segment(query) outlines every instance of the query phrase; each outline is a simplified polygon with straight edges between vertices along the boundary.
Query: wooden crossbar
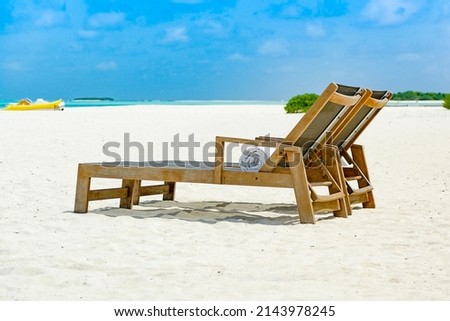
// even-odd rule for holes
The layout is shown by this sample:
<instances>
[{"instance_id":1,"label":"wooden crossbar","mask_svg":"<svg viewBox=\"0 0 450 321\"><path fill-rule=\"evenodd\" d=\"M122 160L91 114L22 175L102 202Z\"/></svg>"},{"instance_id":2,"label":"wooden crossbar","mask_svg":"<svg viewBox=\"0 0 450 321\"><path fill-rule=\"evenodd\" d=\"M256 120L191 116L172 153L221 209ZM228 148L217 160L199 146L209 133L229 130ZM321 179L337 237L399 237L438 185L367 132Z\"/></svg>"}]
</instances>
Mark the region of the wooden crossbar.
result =
<instances>
[{"instance_id":1,"label":"wooden crossbar","mask_svg":"<svg viewBox=\"0 0 450 321\"><path fill-rule=\"evenodd\" d=\"M89 200L101 200L119 198L123 198L128 197L129 192L129 188L111 188L109 189L101 189L93 190L89 191L89 197L88 195Z\"/></svg>"},{"instance_id":2,"label":"wooden crossbar","mask_svg":"<svg viewBox=\"0 0 450 321\"><path fill-rule=\"evenodd\" d=\"M161 185L157 185L147 186L140 187L140 196L143 196L156 195L168 193L170 189L170 186L165 184Z\"/></svg>"}]
</instances>

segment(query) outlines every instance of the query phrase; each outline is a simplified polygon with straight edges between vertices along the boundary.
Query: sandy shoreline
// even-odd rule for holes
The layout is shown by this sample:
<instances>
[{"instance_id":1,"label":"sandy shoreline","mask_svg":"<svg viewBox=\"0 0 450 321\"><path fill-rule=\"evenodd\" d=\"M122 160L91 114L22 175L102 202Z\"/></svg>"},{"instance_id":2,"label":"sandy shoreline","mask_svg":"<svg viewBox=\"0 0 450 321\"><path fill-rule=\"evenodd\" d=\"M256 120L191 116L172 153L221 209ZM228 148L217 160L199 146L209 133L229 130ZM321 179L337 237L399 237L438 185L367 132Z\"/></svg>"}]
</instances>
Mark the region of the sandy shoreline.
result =
<instances>
[{"instance_id":1,"label":"sandy shoreline","mask_svg":"<svg viewBox=\"0 0 450 321\"><path fill-rule=\"evenodd\" d=\"M285 114L281 106L214 107L202 106L138 106L123 108L69 108L62 112L0 112L0 179L1 183L0 204L0 300L450 300L450 255L448 244L450 237L450 152L448 141L450 134L450 112L442 108L385 108L358 141L365 145L378 208L371 210L358 210L348 219L325 219L314 225L298 225L293 192L287 189L254 188L180 184L177 191L176 202L161 203L158 198L148 198L133 211L117 209L118 200L93 202L87 215L72 214L73 208L77 163L108 160L101 150L104 144L112 141L123 142L125 132L131 139L140 143L155 142L155 158L162 155L160 144L177 134L186 139L191 133L203 145L218 135L250 138L261 135L284 136L301 116Z\"/></svg>"}]
</instances>

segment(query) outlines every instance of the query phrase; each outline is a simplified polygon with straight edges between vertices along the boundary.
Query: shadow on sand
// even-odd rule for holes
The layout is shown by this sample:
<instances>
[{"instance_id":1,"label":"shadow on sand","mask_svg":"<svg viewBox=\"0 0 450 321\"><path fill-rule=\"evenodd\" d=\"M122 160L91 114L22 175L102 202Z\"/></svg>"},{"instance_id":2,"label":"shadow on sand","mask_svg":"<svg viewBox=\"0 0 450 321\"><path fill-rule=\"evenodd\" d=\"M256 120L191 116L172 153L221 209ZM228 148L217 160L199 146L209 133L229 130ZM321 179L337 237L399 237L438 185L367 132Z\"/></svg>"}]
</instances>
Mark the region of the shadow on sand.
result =
<instances>
[{"instance_id":1,"label":"shadow on sand","mask_svg":"<svg viewBox=\"0 0 450 321\"><path fill-rule=\"evenodd\" d=\"M151 201L143 202L138 206L134 206L132 210L108 207L95 210L89 213L99 214L111 217L117 217L126 216L138 219L149 219L153 218L170 219L174 219L211 224L215 224L221 222L228 222L252 224L275 225L294 225L299 224L299 220L296 204L269 204L213 201L203 202ZM317 220L326 220L335 218L332 213L316 215Z\"/></svg>"}]
</instances>

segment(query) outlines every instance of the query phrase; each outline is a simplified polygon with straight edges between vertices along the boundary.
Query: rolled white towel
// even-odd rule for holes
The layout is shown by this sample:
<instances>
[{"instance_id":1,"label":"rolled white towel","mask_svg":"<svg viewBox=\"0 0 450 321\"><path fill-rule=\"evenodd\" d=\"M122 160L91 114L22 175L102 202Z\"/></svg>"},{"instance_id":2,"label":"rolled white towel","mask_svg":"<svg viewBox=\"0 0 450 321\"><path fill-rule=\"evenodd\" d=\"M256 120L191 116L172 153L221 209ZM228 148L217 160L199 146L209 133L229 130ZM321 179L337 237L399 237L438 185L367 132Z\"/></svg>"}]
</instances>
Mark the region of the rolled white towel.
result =
<instances>
[{"instance_id":1,"label":"rolled white towel","mask_svg":"<svg viewBox=\"0 0 450 321\"><path fill-rule=\"evenodd\" d=\"M239 160L239 165L242 171L247 172L257 172L261 168L268 158L264 151L259 148L255 147L250 147L246 149L245 149Z\"/></svg>"}]
</instances>

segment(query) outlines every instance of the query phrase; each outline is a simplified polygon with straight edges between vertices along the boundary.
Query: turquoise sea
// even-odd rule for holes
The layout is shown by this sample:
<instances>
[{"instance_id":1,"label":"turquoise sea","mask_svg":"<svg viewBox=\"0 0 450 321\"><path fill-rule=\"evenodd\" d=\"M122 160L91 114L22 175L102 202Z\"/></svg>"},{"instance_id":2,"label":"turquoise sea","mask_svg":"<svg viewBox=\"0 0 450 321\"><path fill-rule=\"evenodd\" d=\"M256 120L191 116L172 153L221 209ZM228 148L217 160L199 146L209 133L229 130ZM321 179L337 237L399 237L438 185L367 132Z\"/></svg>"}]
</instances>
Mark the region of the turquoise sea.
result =
<instances>
[{"instance_id":1,"label":"turquoise sea","mask_svg":"<svg viewBox=\"0 0 450 321\"><path fill-rule=\"evenodd\" d=\"M97 100L65 100L65 107L68 108L97 107L108 107L112 106L121 107L141 105L151 106L160 105L197 106L202 106L209 105L213 106L234 105L238 106L253 105L263 105L272 106L270 105L284 106L287 101L276 101L254 100L115 100L111 101ZM386 106L395 107L416 107L420 106L435 107L441 107L443 103L442 101L390 101ZM0 99L0 109L11 103L17 102L17 100L5 100Z\"/></svg>"},{"instance_id":2,"label":"turquoise sea","mask_svg":"<svg viewBox=\"0 0 450 321\"><path fill-rule=\"evenodd\" d=\"M195 106L214 105L220 106L227 105L283 105L287 102L281 101L270 101L248 100L115 100L111 101L95 100L65 100L65 107L68 108L93 107L106 107L115 106L120 107L140 105L149 105L147 106L163 105ZM0 100L0 108L3 108L10 103L18 102L15 100Z\"/></svg>"}]
</instances>

